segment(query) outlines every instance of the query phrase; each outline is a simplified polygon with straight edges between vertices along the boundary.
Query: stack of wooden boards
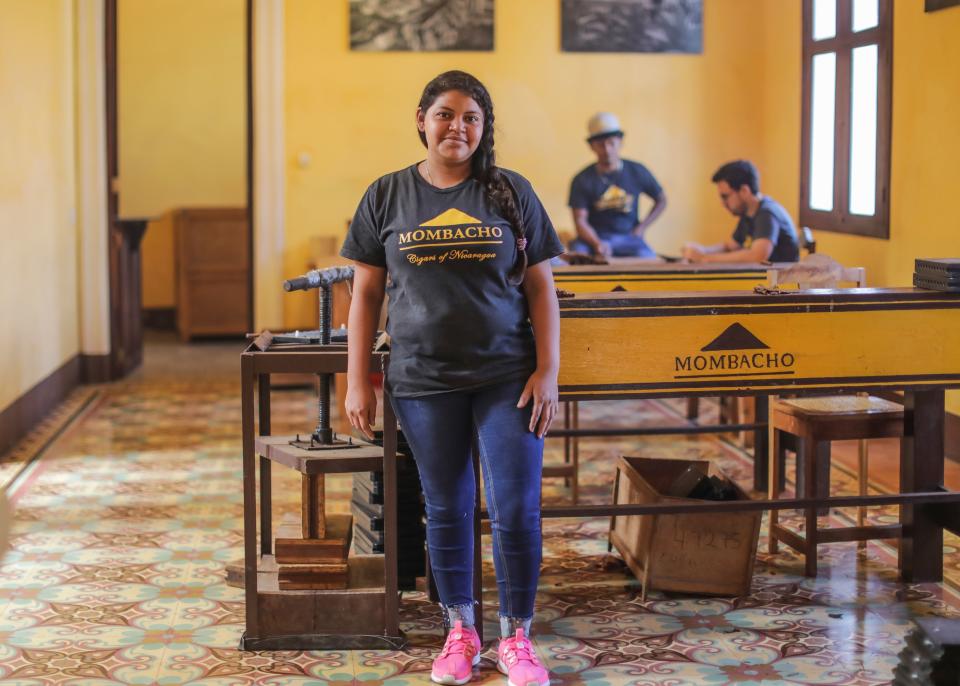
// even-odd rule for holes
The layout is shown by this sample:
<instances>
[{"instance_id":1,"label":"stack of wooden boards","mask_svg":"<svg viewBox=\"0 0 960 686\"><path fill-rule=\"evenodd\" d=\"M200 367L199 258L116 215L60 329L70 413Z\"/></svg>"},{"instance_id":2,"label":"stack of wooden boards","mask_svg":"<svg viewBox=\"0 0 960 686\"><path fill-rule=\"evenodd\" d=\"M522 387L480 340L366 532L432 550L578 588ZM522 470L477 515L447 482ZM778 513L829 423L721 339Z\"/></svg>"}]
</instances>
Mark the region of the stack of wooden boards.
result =
<instances>
[{"instance_id":1,"label":"stack of wooden boards","mask_svg":"<svg viewBox=\"0 0 960 686\"><path fill-rule=\"evenodd\" d=\"M325 529L320 537L296 537L296 527L281 526L275 541L275 553L278 566L278 582L280 590L317 590L346 589L348 584L348 566L347 559L352 537L352 515L346 514L327 516Z\"/></svg>"},{"instance_id":2,"label":"stack of wooden boards","mask_svg":"<svg viewBox=\"0 0 960 686\"><path fill-rule=\"evenodd\" d=\"M325 474L313 474L302 474L301 521L298 533L296 526L281 526L275 541L275 554L278 567L278 584L280 590L327 590L348 588L348 564L347 560L352 538L352 516L348 514L325 515Z\"/></svg>"}]
</instances>

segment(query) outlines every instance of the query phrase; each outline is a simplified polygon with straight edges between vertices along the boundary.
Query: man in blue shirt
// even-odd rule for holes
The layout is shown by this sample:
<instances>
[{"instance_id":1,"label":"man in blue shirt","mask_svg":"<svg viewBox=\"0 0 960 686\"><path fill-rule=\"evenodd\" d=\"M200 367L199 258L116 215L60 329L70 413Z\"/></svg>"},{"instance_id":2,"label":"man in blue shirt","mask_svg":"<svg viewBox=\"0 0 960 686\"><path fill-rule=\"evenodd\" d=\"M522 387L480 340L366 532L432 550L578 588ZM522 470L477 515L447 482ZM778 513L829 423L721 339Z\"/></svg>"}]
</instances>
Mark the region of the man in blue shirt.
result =
<instances>
[{"instance_id":1,"label":"man in blue shirt","mask_svg":"<svg viewBox=\"0 0 960 686\"><path fill-rule=\"evenodd\" d=\"M688 242L683 250L683 257L691 262L795 262L799 260L799 243L794 223L786 210L777 202L759 192L759 176L755 166L747 160L736 160L723 165L713 176L721 201L730 213L740 218L731 238L722 243L708 246Z\"/></svg>"},{"instance_id":2,"label":"man in blue shirt","mask_svg":"<svg viewBox=\"0 0 960 686\"><path fill-rule=\"evenodd\" d=\"M660 184L645 166L637 162L621 159L620 152L624 133L616 116L609 113L597 113L588 122L588 143L597 158L596 164L591 164L576 175L571 184L569 200L578 237L568 246L571 251L603 256L630 256L653 257L655 253L644 240L645 231L665 209L666 199ZM641 192L654 200L654 206L643 220L639 220L638 203Z\"/></svg>"}]
</instances>

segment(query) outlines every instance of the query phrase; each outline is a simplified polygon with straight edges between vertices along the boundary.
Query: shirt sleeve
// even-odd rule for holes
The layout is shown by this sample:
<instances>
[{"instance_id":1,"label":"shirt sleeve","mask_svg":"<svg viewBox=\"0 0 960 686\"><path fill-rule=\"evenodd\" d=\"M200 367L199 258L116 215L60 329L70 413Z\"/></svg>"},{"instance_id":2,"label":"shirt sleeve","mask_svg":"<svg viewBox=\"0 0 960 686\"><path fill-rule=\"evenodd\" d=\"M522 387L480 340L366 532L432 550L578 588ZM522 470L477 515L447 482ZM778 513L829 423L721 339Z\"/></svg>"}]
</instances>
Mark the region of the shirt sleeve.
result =
<instances>
[{"instance_id":1,"label":"shirt sleeve","mask_svg":"<svg viewBox=\"0 0 960 686\"><path fill-rule=\"evenodd\" d=\"M753 227L753 240L764 239L769 239L775 246L778 240L780 229L780 224L777 218L770 211L764 210L760 210L754 218Z\"/></svg>"},{"instance_id":2,"label":"shirt sleeve","mask_svg":"<svg viewBox=\"0 0 960 686\"><path fill-rule=\"evenodd\" d=\"M747 230L745 224L746 223L744 219L740 219L738 222L732 235L732 240L742 247L743 246L747 236Z\"/></svg>"},{"instance_id":3,"label":"shirt sleeve","mask_svg":"<svg viewBox=\"0 0 960 686\"><path fill-rule=\"evenodd\" d=\"M520 203L520 208L523 218L527 243L526 250L529 267L541 262L556 257L564 252L564 248L557 235L554 227L545 209L528 181L518 175L514 175L512 180L517 192Z\"/></svg>"},{"instance_id":4,"label":"shirt sleeve","mask_svg":"<svg viewBox=\"0 0 960 686\"><path fill-rule=\"evenodd\" d=\"M654 200L658 199L663 192L662 187L652 173L645 166L640 165L640 183L641 191Z\"/></svg>"},{"instance_id":5,"label":"shirt sleeve","mask_svg":"<svg viewBox=\"0 0 960 686\"><path fill-rule=\"evenodd\" d=\"M568 206L574 209L588 209L593 201L589 196L589 190L587 187L586 180L581 173L576 175L571 183L568 202Z\"/></svg>"},{"instance_id":6,"label":"shirt sleeve","mask_svg":"<svg viewBox=\"0 0 960 686\"><path fill-rule=\"evenodd\" d=\"M342 257L378 267L386 267L386 259L385 250L380 231L380 222L377 217L376 205L377 183L373 183L367 190L359 204L350 225L347 236L339 253Z\"/></svg>"}]
</instances>

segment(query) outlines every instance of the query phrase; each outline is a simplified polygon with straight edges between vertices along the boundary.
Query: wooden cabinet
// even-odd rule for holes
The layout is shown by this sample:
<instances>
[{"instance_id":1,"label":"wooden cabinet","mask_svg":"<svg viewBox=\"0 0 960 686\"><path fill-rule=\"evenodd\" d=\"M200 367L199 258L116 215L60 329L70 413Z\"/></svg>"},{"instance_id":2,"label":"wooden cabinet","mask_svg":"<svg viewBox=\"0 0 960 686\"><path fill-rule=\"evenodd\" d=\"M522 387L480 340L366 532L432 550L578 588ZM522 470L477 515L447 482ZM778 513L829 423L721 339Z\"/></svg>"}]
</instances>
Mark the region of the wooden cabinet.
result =
<instances>
[{"instance_id":1,"label":"wooden cabinet","mask_svg":"<svg viewBox=\"0 0 960 686\"><path fill-rule=\"evenodd\" d=\"M195 336L212 335L242 335L252 329L252 281L250 228L245 208L196 208L178 210L174 217L177 284L177 326L181 339L185 341Z\"/></svg>"}]
</instances>

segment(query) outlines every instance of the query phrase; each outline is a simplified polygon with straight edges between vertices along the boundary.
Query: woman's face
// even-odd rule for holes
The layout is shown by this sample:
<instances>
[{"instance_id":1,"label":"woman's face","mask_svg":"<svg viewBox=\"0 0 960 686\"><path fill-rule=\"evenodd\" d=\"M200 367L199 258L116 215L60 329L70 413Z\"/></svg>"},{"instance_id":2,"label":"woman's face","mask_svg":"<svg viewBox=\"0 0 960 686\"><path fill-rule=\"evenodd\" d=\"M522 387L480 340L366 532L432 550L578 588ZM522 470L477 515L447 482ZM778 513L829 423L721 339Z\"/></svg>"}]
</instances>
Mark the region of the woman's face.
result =
<instances>
[{"instance_id":1,"label":"woman's face","mask_svg":"<svg viewBox=\"0 0 960 686\"><path fill-rule=\"evenodd\" d=\"M469 159L478 147L483 133L483 116L481 108L473 98L457 89L441 93L426 111L418 108L417 115L418 129L425 134L428 151L452 163L462 163Z\"/></svg>"}]
</instances>

